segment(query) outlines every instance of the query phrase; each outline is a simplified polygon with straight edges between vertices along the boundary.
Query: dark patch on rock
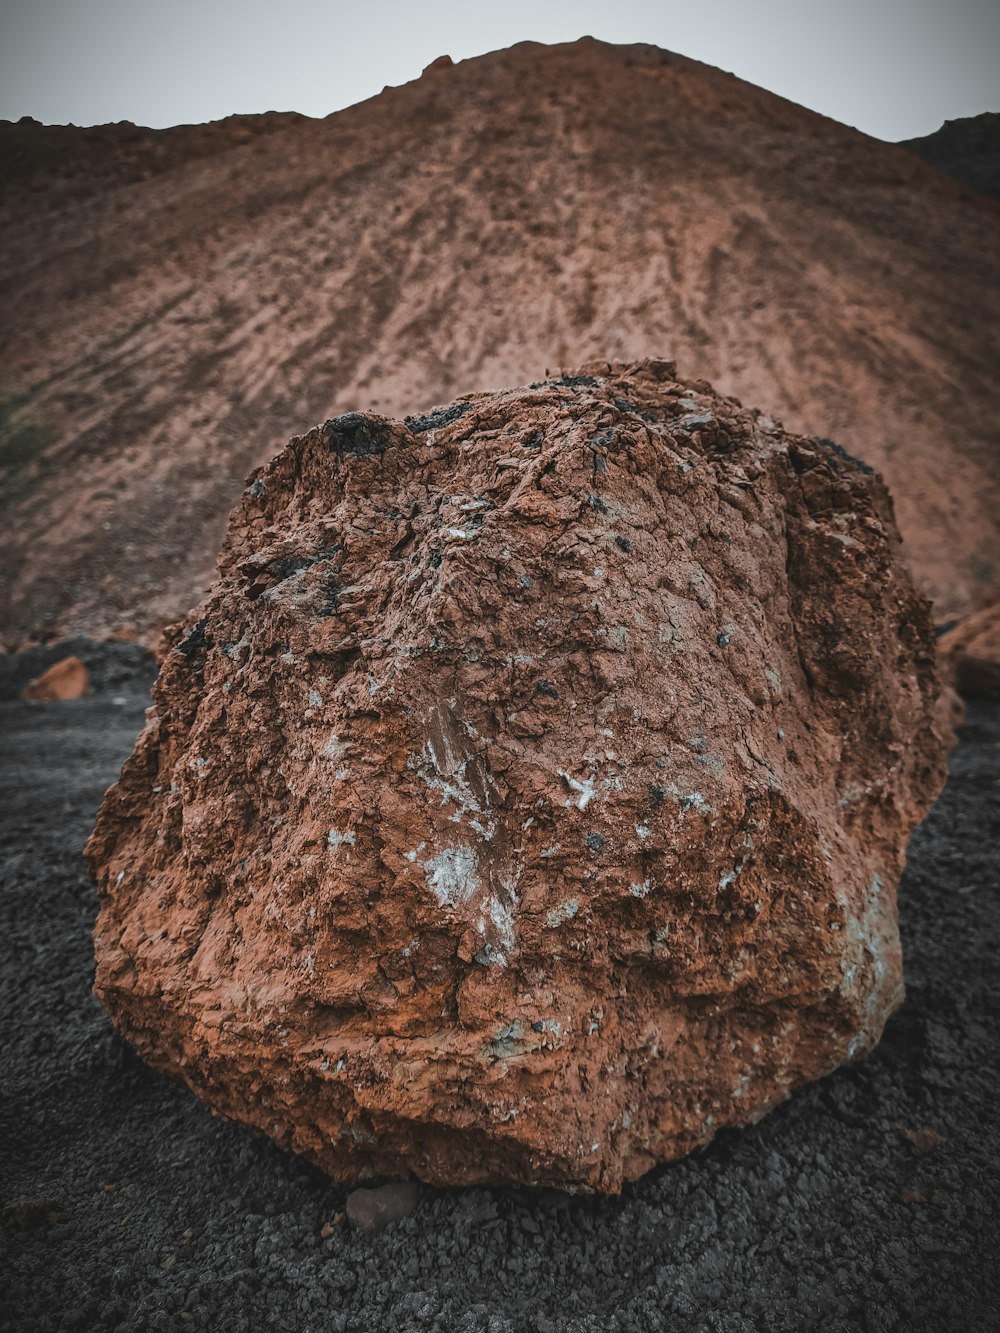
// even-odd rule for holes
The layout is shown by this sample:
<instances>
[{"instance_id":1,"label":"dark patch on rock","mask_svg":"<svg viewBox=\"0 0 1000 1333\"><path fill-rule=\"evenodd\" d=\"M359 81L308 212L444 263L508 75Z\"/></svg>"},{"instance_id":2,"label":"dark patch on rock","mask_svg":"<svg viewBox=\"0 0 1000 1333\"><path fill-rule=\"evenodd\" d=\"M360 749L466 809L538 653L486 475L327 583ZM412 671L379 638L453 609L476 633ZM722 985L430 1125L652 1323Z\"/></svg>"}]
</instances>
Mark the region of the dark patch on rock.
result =
<instances>
[{"instance_id":1,"label":"dark patch on rock","mask_svg":"<svg viewBox=\"0 0 1000 1333\"><path fill-rule=\"evenodd\" d=\"M436 410L424 415L412 415L404 418L405 423L411 433L421 434L434 430L440 429L459 419L472 409L473 403L461 402Z\"/></svg>"},{"instance_id":2,"label":"dark patch on rock","mask_svg":"<svg viewBox=\"0 0 1000 1333\"><path fill-rule=\"evenodd\" d=\"M655 414L642 410L628 400L620 397L614 399L615 405L619 411L632 414L647 422L651 423L660 420Z\"/></svg>"},{"instance_id":3,"label":"dark patch on rock","mask_svg":"<svg viewBox=\"0 0 1000 1333\"><path fill-rule=\"evenodd\" d=\"M872 475L876 470L860 459L850 453L842 446L835 441L826 437L814 437L815 441L829 448L839 457L863 473Z\"/></svg>"},{"instance_id":4,"label":"dark patch on rock","mask_svg":"<svg viewBox=\"0 0 1000 1333\"><path fill-rule=\"evenodd\" d=\"M336 544L328 547L323 547L311 554L288 554L276 555L263 560L251 560L243 567L247 580L246 594L253 600L290 578L303 574L315 565L334 561L343 551L343 546Z\"/></svg>"},{"instance_id":5,"label":"dark patch on rock","mask_svg":"<svg viewBox=\"0 0 1000 1333\"><path fill-rule=\"evenodd\" d=\"M347 413L328 421L325 426L328 442L333 450L341 454L362 457L380 455L391 447L392 441L385 422L375 417L361 413Z\"/></svg>"},{"instance_id":6,"label":"dark patch on rock","mask_svg":"<svg viewBox=\"0 0 1000 1333\"><path fill-rule=\"evenodd\" d=\"M332 574L327 576L324 585L324 596L317 609L319 616L323 617L333 615L339 610L340 602L340 585L336 577Z\"/></svg>"},{"instance_id":7,"label":"dark patch on rock","mask_svg":"<svg viewBox=\"0 0 1000 1333\"><path fill-rule=\"evenodd\" d=\"M198 620L189 632L176 646L176 651L189 660L193 658L198 654L204 652L207 646L206 630L207 624L207 619L203 618Z\"/></svg>"}]
</instances>

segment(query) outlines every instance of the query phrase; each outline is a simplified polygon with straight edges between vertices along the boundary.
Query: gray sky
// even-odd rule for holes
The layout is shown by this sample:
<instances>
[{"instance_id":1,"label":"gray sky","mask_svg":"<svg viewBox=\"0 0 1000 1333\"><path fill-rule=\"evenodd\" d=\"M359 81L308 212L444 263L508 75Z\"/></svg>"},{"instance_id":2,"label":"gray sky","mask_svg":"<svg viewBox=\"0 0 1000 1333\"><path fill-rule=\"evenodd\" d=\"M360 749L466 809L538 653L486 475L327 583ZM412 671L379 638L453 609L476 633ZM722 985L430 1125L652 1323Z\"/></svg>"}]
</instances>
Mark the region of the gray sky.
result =
<instances>
[{"instance_id":1,"label":"gray sky","mask_svg":"<svg viewBox=\"0 0 1000 1333\"><path fill-rule=\"evenodd\" d=\"M947 119L1000 109L1000 2L994 0L727 0L607 0L574 4L553 0L489 4L378 0L22 0L0 0L0 117L14 120L27 113L47 123L93 124L124 119L155 127L273 109L322 116L415 77L435 57L447 52L456 60L530 39L554 44L588 34L613 43L646 42L699 59L881 138L896 139L929 133Z\"/></svg>"}]
</instances>

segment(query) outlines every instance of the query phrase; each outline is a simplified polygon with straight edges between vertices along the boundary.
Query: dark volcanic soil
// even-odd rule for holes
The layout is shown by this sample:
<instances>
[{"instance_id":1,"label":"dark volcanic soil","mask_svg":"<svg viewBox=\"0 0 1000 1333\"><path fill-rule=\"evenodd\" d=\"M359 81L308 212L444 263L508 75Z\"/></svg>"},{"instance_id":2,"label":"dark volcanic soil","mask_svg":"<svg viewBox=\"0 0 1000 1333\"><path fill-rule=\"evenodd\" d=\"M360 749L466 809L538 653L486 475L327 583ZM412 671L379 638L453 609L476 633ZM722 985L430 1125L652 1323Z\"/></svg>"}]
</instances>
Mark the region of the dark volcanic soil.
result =
<instances>
[{"instance_id":1,"label":"dark volcanic soil","mask_svg":"<svg viewBox=\"0 0 1000 1333\"><path fill-rule=\"evenodd\" d=\"M374 1238L338 1221L345 1194L319 1173L242 1129L218 1122L194 1097L146 1069L128 1050L91 994L94 897L80 854L103 791L131 747L145 701L144 679L118 671L87 700L56 704L2 702L0 976L3 1003L0 1203L28 1195L61 1217L26 1230L1 1230L0 1327L13 1330L316 1330L408 1329L502 1333L629 1329L691 1331L983 1330L1000 1304L997 1246L1000 956L996 915L1000 837L1000 707L972 708L944 795L914 839L901 897L909 997L872 1059L804 1090L754 1129L722 1136L706 1151L645 1178L618 1199L575 1198L522 1191L423 1192L415 1213ZM932 1129L942 1140L922 1157L902 1132Z\"/></svg>"}]
</instances>

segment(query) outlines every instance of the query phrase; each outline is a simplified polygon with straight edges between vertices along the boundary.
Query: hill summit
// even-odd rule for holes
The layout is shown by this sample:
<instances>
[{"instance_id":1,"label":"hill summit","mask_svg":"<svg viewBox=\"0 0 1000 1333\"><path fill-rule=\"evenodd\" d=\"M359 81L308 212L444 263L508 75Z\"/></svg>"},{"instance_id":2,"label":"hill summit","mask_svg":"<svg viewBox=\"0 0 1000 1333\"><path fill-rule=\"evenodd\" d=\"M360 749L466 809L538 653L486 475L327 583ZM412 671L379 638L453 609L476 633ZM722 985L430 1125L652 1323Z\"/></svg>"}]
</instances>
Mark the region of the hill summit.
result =
<instances>
[{"instance_id":1,"label":"hill summit","mask_svg":"<svg viewBox=\"0 0 1000 1333\"><path fill-rule=\"evenodd\" d=\"M1000 261L997 205L963 190L900 147L878 142L716 70L648 46L615 47L588 40L552 48L529 43L451 66L438 61L419 79L317 122L298 116L247 117L166 131L4 125L0 138L11 166L2 185L0 465L3 469L0 634L7 642L79 631L99 635L127 626L145 635L194 605L209 583L226 516L248 471L268 459L292 432L350 410L391 414L534 379L584 361L672 357L687 378L702 377L801 434L829 437L885 474L915 577L945 616L973 606L997 577Z\"/></svg>"}]
</instances>

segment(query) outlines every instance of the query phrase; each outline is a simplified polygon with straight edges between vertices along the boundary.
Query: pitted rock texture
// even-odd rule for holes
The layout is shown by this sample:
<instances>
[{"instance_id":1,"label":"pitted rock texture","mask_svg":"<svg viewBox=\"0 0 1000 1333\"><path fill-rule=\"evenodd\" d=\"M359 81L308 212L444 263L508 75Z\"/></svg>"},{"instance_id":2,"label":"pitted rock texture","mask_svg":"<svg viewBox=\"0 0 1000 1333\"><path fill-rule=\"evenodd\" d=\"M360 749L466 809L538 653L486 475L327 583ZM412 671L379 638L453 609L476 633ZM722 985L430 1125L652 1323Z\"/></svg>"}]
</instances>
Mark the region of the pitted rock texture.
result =
<instances>
[{"instance_id":1,"label":"pitted rock texture","mask_svg":"<svg viewBox=\"0 0 1000 1333\"><path fill-rule=\"evenodd\" d=\"M606 1191L764 1112L797 1086L871 1050L903 992L894 895L908 835L943 782L945 742L933 723L938 692L928 609L903 572L889 498L878 476L826 442L796 438L702 383L678 383L671 362L587 366L576 376L467 400L405 423L353 413L300 436L251 480L229 526L216 587L171 639L145 731L106 800L87 851L100 887L96 992L143 1057L189 1085L222 1114L255 1126L348 1183L409 1173L432 1183L512 1182Z\"/></svg>"}]
</instances>

